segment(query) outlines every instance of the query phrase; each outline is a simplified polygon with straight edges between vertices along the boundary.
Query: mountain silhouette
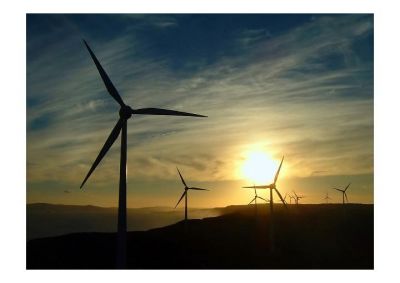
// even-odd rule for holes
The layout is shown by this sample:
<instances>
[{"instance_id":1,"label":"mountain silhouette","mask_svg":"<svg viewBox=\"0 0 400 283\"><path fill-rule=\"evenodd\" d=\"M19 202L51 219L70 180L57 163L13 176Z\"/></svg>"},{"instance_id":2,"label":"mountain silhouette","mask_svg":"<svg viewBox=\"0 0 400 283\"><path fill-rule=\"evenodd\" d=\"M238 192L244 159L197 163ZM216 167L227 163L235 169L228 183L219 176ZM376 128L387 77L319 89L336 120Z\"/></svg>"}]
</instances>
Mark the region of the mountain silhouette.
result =
<instances>
[{"instance_id":1,"label":"mountain silhouette","mask_svg":"<svg viewBox=\"0 0 400 283\"><path fill-rule=\"evenodd\" d=\"M259 205L256 219L253 206L230 206L223 209L223 215L216 217L183 221L164 227L143 231L127 232L127 268L132 269L373 269L373 205L363 204L347 204L345 214L342 204L309 204L289 205L288 211L282 205L274 204L275 232L275 251L269 252L269 208L267 204ZM61 236L30 240L27 244L27 269L115 269L116 247L116 233L76 233Z\"/></svg>"}]
</instances>

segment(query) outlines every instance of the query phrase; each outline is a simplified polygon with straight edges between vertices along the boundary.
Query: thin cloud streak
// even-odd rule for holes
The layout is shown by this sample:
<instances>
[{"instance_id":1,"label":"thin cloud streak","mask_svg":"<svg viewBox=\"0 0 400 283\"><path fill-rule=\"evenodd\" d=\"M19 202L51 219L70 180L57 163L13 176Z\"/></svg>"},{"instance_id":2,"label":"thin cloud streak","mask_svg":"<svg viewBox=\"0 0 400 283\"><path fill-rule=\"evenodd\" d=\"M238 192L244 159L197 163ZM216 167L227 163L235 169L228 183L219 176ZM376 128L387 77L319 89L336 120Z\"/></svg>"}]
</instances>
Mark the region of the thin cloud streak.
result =
<instances>
[{"instance_id":1,"label":"thin cloud streak","mask_svg":"<svg viewBox=\"0 0 400 283\"><path fill-rule=\"evenodd\" d=\"M181 167L195 181L209 181L236 180L241 177L236 173L243 155L243 148L250 144L259 143L277 159L285 152L291 176L305 177L318 170L330 175L373 173L373 63L360 60L352 45L371 33L373 26L369 17L324 16L283 34L261 37L257 33L243 55L235 57L224 57L212 64L182 77L169 68L167 57L152 58L139 56L139 44L133 28L129 34L104 42L88 39L97 55L125 101L133 107L160 107L193 112L208 115L207 119L144 117L134 117L128 124L129 144L128 157L129 179L142 178L176 179L175 165ZM39 57L29 58L27 71L28 99L37 99L37 104L28 105L28 159L36 164L28 166L28 181L62 180L73 183L80 182L118 118L118 107L107 93L85 49L76 37L68 36L58 42L50 44ZM118 140L93 176L93 186L117 177L119 160L119 142ZM47 125L30 128L41 117L48 117ZM340 59L342 63L330 69L330 55ZM250 36L243 33L237 35L238 45L242 36ZM169 28L180 24L174 19Z\"/></svg>"}]
</instances>

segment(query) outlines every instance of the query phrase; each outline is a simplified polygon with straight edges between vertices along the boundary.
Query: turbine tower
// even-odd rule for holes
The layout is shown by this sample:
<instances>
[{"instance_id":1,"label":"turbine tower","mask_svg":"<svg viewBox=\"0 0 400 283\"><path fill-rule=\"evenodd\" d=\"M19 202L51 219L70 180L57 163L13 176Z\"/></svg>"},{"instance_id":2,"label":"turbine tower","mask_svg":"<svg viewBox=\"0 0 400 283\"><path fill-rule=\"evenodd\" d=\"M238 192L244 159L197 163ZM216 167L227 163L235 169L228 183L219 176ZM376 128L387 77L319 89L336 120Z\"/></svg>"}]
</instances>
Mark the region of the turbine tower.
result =
<instances>
[{"instance_id":1,"label":"turbine tower","mask_svg":"<svg viewBox=\"0 0 400 283\"><path fill-rule=\"evenodd\" d=\"M184 191L182 195L177 203L175 207L176 208L181 201L184 196L185 198L185 223L187 220L187 195L188 190L200 190L209 191L208 189L204 189L195 187L188 187L185 182L178 168L177 169L179 175L184 186Z\"/></svg>"},{"instance_id":2,"label":"turbine tower","mask_svg":"<svg viewBox=\"0 0 400 283\"><path fill-rule=\"evenodd\" d=\"M344 206L345 203L345 199L346 197L346 201L348 204L348 200L346 192L349 187L351 183L350 183L346 186L347 187L343 189L333 188L334 189L342 193L342 202Z\"/></svg>"},{"instance_id":3,"label":"turbine tower","mask_svg":"<svg viewBox=\"0 0 400 283\"><path fill-rule=\"evenodd\" d=\"M120 106L119 115L119 119L110 134L79 188L82 188L88 179L116 140L121 132L120 174L119 185L118 223L117 242L117 257L116 262L117 268L126 268L126 234L127 230L126 209L126 173L127 151L127 121L133 115L165 115L182 116L205 117L207 116L164 109L152 108L133 109L129 106L125 104L120 95L91 49L85 40L83 41L103 81L108 92Z\"/></svg>"},{"instance_id":4,"label":"turbine tower","mask_svg":"<svg viewBox=\"0 0 400 283\"><path fill-rule=\"evenodd\" d=\"M280 171L284 159L283 155L281 162L277 171L275 175L273 183L272 183L268 185L256 186L250 187L252 186L244 187L242 188L252 188L254 187L258 189L270 189L270 248L272 252L274 249L274 227L273 206L273 191L275 191L286 208L287 208L287 206L282 196L278 190L276 186L276 184Z\"/></svg>"}]
</instances>

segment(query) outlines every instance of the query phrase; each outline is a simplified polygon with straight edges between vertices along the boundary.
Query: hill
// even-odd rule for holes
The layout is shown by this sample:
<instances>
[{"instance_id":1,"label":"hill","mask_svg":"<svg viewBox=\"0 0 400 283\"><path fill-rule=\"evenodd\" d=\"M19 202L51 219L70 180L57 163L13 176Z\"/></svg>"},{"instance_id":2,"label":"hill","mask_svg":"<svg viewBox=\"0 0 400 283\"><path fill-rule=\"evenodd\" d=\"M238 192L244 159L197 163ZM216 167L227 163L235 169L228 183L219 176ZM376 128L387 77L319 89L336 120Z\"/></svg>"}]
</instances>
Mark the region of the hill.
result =
<instances>
[{"instance_id":1,"label":"hill","mask_svg":"<svg viewBox=\"0 0 400 283\"><path fill-rule=\"evenodd\" d=\"M27 240L83 232L115 232L117 224L117 208L110 208L93 206L65 205L41 203L27 204ZM183 216L183 208L174 209L169 207L146 207L144 208L128 208L127 213L127 222L129 231L142 231L165 226L175 223L181 220ZM220 215L219 209L208 209L194 208L189 210L189 215L193 218L202 218Z\"/></svg>"},{"instance_id":2,"label":"hill","mask_svg":"<svg viewBox=\"0 0 400 283\"><path fill-rule=\"evenodd\" d=\"M259 206L257 218L253 206L234 206L223 209L223 215L199 220L190 220L186 224L182 221L162 228L128 233L128 268L135 269L373 269L373 205L349 204L344 212L342 205L334 204L308 205L290 206L288 211L279 205L275 206L275 249L272 253L269 248L269 220L268 205ZM116 233L77 233L56 237L32 240L27 242L27 269L111 269L115 267Z\"/></svg>"}]
</instances>

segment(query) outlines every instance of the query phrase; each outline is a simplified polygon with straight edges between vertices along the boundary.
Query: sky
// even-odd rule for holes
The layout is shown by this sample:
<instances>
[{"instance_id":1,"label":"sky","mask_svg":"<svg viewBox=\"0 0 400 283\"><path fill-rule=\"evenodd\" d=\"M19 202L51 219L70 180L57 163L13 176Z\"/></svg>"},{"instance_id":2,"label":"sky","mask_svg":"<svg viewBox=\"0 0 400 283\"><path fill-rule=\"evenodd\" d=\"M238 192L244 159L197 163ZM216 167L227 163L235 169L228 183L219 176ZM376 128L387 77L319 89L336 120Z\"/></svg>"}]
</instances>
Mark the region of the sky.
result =
<instances>
[{"instance_id":1,"label":"sky","mask_svg":"<svg viewBox=\"0 0 400 283\"><path fill-rule=\"evenodd\" d=\"M209 188L209 192L189 192L189 206L211 207L249 203L254 193L241 187L255 182L244 173L244 166L255 153L263 153L272 161L265 166L265 183L272 180L281 158L286 156L276 185L282 194L295 192L304 195L303 203L321 203L328 191L332 202L341 202L341 195L330 188L346 186L351 181L348 196L350 202L373 203L373 14L331 15L287 14L210 15L128 14L97 15L27 14L27 203L41 202L107 206L117 206L120 144L119 138L81 190L79 186L118 119L119 106L107 92L94 64L82 41L87 41L126 103L133 108L156 107L203 114L209 118L135 116L128 121L128 207L174 206L184 190L175 167L180 169L188 185ZM259 191L260 195L266 196L266 191Z\"/></svg>"}]
</instances>

